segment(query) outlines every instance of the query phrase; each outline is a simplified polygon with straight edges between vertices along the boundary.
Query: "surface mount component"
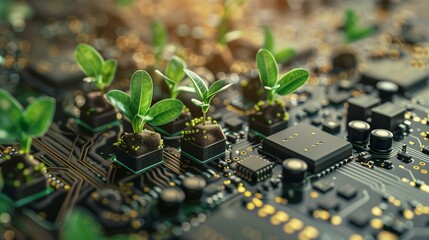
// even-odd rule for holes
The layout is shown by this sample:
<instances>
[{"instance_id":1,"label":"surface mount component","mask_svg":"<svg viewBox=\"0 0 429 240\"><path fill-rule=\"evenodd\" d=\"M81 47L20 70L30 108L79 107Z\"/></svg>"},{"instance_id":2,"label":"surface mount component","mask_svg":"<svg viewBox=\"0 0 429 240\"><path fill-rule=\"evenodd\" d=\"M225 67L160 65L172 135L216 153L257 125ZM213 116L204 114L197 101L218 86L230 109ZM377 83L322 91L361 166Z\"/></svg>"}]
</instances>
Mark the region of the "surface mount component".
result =
<instances>
[{"instance_id":1,"label":"surface mount component","mask_svg":"<svg viewBox=\"0 0 429 240\"><path fill-rule=\"evenodd\" d=\"M319 172L328 167L352 155L352 145L344 139L326 133L317 128L305 123L301 123L299 124L267 137L262 143L262 147L263 151L270 155L274 156L281 159L290 158L300 158L308 164L308 170L311 172Z\"/></svg>"},{"instance_id":2,"label":"surface mount component","mask_svg":"<svg viewBox=\"0 0 429 240\"><path fill-rule=\"evenodd\" d=\"M237 163L237 174L246 180L252 183L256 183L264 180L272 176L272 164L267 161L266 161L258 156L251 156Z\"/></svg>"}]
</instances>

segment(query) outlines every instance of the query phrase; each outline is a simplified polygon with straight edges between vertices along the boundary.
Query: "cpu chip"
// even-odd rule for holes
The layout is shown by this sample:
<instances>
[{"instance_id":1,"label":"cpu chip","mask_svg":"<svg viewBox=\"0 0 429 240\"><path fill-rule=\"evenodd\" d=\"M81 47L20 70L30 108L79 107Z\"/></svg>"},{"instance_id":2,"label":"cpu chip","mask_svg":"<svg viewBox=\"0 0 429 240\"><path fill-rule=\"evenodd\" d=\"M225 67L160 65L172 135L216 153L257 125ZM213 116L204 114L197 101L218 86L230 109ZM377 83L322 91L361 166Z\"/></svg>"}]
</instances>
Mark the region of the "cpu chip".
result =
<instances>
[{"instance_id":1,"label":"cpu chip","mask_svg":"<svg viewBox=\"0 0 429 240\"><path fill-rule=\"evenodd\" d=\"M352 145L344 139L326 133L317 128L305 123L300 123L300 124L293 126L272 135L263 140L262 147L263 151L270 155L283 160L287 158L300 158L308 164L308 170L313 173L319 172L339 162L352 155Z\"/></svg>"}]
</instances>

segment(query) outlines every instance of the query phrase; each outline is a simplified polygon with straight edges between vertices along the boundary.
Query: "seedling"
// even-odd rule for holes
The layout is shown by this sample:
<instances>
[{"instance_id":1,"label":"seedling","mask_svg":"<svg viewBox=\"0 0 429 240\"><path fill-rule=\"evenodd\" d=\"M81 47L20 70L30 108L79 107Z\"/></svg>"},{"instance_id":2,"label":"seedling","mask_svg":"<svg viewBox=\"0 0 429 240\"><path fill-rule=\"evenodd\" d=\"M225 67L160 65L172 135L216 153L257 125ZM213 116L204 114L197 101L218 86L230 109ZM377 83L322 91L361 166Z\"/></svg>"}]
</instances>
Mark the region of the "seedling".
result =
<instances>
[{"instance_id":1,"label":"seedling","mask_svg":"<svg viewBox=\"0 0 429 240\"><path fill-rule=\"evenodd\" d=\"M168 33L167 29L165 25L162 21L158 20L156 20L152 22L151 27L151 32L152 38L151 40L152 46L154 50L155 57L158 63L161 60L164 49L168 41Z\"/></svg>"},{"instance_id":2,"label":"seedling","mask_svg":"<svg viewBox=\"0 0 429 240\"><path fill-rule=\"evenodd\" d=\"M219 26L218 24L217 42L218 44L225 45L229 42L239 37L241 33L240 31L234 31L231 29L232 25L231 20L232 16L245 4L247 0L225 0L224 4L223 5L223 11L221 16Z\"/></svg>"},{"instance_id":3,"label":"seedling","mask_svg":"<svg viewBox=\"0 0 429 240\"><path fill-rule=\"evenodd\" d=\"M149 74L143 70L138 70L131 76L130 91L130 95L128 95L124 92L119 90L112 90L107 93L107 97L110 102L114 106L131 121L132 126L134 133L140 133L144 130L144 125L148 123L153 126L158 126L163 125L173 120L179 116L183 108L183 105L181 101L176 99L165 99L158 102L151 107L153 88L152 80Z\"/></svg>"},{"instance_id":4,"label":"seedling","mask_svg":"<svg viewBox=\"0 0 429 240\"><path fill-rule=\"evenodd\" d=\"M13 142L17 139L19 139L21 143L21 152L24 154L29 154L31 149L32 138L43 136L49 128L53 118L55 110L55 99L48 97L41 97L32 102L25 110L21 104L11 95L6 91L0 88L0 138L5 142Z\"/></svg>"},{"instance_id":5,"label":"seedling","mask_svg":"<svg viewBox=\"0 0 429 240\"><path fill-rule=\"evenodd\" d=\"M345 16L344 24L346 40L349 43L366 37L371 36L375 31L376 30L372 27L362 27L358 26L358 17L354 11L350 9L346 11Z\"/></svg>"},{"instance_id":6,"label":"seedling","mask_svg":"<svg viewBox=\"0 0 429 240\"><path fill-rule=\"evenodd\" d=\"M156 70L155 72L161 76L162 76L166 83L169 89L170 94L170 98L177 98L177 95L181 92L195 92L194 88L193 87L183 86L179 86L180 82L184 79L185 74L186 73L182 70L186 68L186 64L184 60L182 58L175 56L173 56L168 63L166 69L165 75L160 72L161 71Z\"/></svg>"},{"instance_id":7,"label":"seedling","mask_svg":"<svg viewBox=\"0 0 429 240\"><path fill-rule=\"evenodd\" d=\"M205 84L204 80L194 72L187 69L183 69L192 82L197 93L200 99L200 100L193 98L191 100L196 106L200 106L202 108L203 118L203 125L205 125L206 119L206 114L210 107L211 101L215 95L231 86L234 83L230 83L226 80L217 80L209 87Z\"/></svg>"},{"instance_id":8,"label":"seedling","mask_svg":"<svg viewBox=\"0 0 429 240\"><path fill-rule=\"evenodd\" d=\"M104 60L103 58L97 50L91 46L87 44L79 44L75 50L75 57L78 64L81 69L87 77L85 80L91 82L95 82L96 85L100 92L104 94L104 89L109 86L112 82L117 68L117 61L112 59Z\"/></svg>"},{"instance_id":9,"label":"seedling","mask_svg":"<svg viewBox=\"0 0 429 240\"><path fill-rule=\"evenodd\" d=\"M309 74L307 70L300 68L296 68L286 73L279 78L278 75L278 70L277 63L273 54L269 51L265 49L260 49L257 54L256 60L260 79L262 84L267 91L267 101L269 105L273 105L275 98L277 94L283 96L293 92L303 85L309 78Z\"/></svg>"},{"instance_id":10,"label":"seedling","mask_svg":"<svg viewBox=\"0 0 429 240\"><path fill-rule=\"evenodd\" d=\"M275 40L273 34L271 30L268 26L265 26L263 30L264 30L264 41L263 48L271 52L276 60L276 61L281 63L285 63L291 60L296 54L296 53L295 49L291 48L285 48L278 51L275 50Z\"/></svg>"}]
</instances>

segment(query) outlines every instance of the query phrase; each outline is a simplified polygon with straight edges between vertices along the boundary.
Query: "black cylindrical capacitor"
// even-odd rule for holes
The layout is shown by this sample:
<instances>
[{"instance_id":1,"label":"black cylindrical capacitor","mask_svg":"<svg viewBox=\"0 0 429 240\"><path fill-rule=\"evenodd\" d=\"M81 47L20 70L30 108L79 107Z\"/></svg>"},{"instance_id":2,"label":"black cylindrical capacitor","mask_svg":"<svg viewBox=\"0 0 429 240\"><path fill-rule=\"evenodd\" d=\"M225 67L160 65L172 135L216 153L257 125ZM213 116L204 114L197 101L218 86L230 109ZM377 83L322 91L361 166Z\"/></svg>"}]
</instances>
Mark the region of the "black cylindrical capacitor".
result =
<instances>
[{"instance_id":1,"label":"black cylindrical capacitor","mask_svg":"<svg viewBox=\"0 0 429 240\"><path fill-rule=\"evenodd\" d=\"M161 213L167 216L173 216L177 214L181 206L185 199L185 195L183 191L179 188L175 187L170 187L162 190L161 195L160 193L158 208Z\"/></svg>"},{"instance_id":2,"label":"black cylindrical capacitor","mask_svg":"<svg viewBox=\"0 0 429 240\"><path fill-rule=\"evenodd\" d=\"M183 189L185 193L185 197L186 201L194 203L200 201L203 193L203 191L206 185L206 181L202 177L196 176L192 176L194 177L186 177L183 181Z\"/></svg>"},{"instance_id":3,"label":"black cylindrical capacitor","mask_svg":"<svg viewBox=\"0 0 429 240\"><path fill-rule=\"evenodd\" d=\"M350 142L360 144L366 143L369 139L370 131L370 126L367 122L358 120L354 120L354 121L349 122L347 129L348 133L347 137Z\"/></svg>"},{"instance_id":4,"label":"black cylindrical capacitor","mask_svg":"<svg viewBox=\"0 0 429 240\"><path fill-rule=\"evenodd\" d=\"M382 152L386 152L390 151L392 146L393 140L393 134L389 130L381 129L374 129L371 133L370 138L370 142L369 146L371 150Z\"/></svg>"},{"instance_id":5,"label":"black cylindrical capacitor","mask_svg":"<svg viewBox=\"0 0 429 240\"><path fill-rule=\"evenodd\" d=\"M303 183L307 175L308 164L303 161L303 160L295 158L291 158L287 159L283 162L282 167L283 183L286 184L291 185L295 185Z\"/></svg>"},{"instance_id":6,"label":"black cylindrical capacitor","mask_svg":"<svg viewBox=\"0 0 429 240\"><path fill-rule=\"evenodd\" d=\"M382 103L389 101L391 101L393 96L397 93L399 89L398 85L392 82L385 81L381 81L376 84L376 87L378 91L379 98L380 98Z\"/></svg>"}]
</instances>

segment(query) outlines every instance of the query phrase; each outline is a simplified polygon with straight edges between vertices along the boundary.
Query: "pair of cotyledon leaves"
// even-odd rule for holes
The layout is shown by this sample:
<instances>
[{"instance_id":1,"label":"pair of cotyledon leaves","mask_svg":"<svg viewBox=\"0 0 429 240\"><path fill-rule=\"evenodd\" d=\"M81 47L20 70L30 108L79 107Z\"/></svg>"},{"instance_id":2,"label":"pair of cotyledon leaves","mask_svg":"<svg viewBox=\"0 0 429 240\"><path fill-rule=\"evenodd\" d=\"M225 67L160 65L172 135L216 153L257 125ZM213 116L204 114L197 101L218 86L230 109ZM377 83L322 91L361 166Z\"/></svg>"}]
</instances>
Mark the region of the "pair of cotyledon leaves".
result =
<instances>
[{"instance_id":1,"label":"pair of cotyledon leaves","mask_svg":"<svg viewBox=\"0 0 429 240\"><path fill-rule=\"evenodd\" d=\"M75 50L75 57L77 62L81 69L87 76L90 81L95 83L100 90L102 90L110 85L113 80L114 76L116 72L117 65L117 61L113 59L105 60L103 58L97 50L91 46L87 44L79 44Z\"/></svg>"},{"instance_id":2,"label":"pair of cotyledon leaves","mask_svg":"<svg viewBox=\"0 0 429 240\"><path fill-rule=\"evenodd\" d=\"M308 71L302 68L296 68L286 73L279 78L278 75L279 74L276 60L271 52L265 49L260 49L257 54L256 60L259 73L260 79L264 87L269 91L274 91L278 94L283 96L293 92L304 84L308 80L309 76Z\"/></svg>"},{"instance_id":3,"label":"pair of cotyledon leaves","mask_svg":"<svg viewBox=\"0 0 429 240\"><path fill-rule=\"evenodd\" d=\"M182 102L176 99L165 99L158 102L151 107L153 91L153 84L150 76L145 70L138 70L132 75L130 85L130 95L129 95L122 91L118 90L112 90L107 93L108 100L125 116L132 121L137 117L141 118L143 121L155 126L163 125L173 120L179 116L183 108Z\"/></svg>"},{"instance_id":4,"label":"pair of cotyledon leaves","mask_svg":"<svg viewBox=\"0 0 429 240\"><path fill-rule=\"evenodd\" d=\"M37 137L41 136L46 132L50 125L54 116L55 108L55 99L48 97L41 97L33 101L26 109L11 95L6 91L0 88L0 139L4 142L9 142L26 137Z\"/></svg>"}]
</instances>

